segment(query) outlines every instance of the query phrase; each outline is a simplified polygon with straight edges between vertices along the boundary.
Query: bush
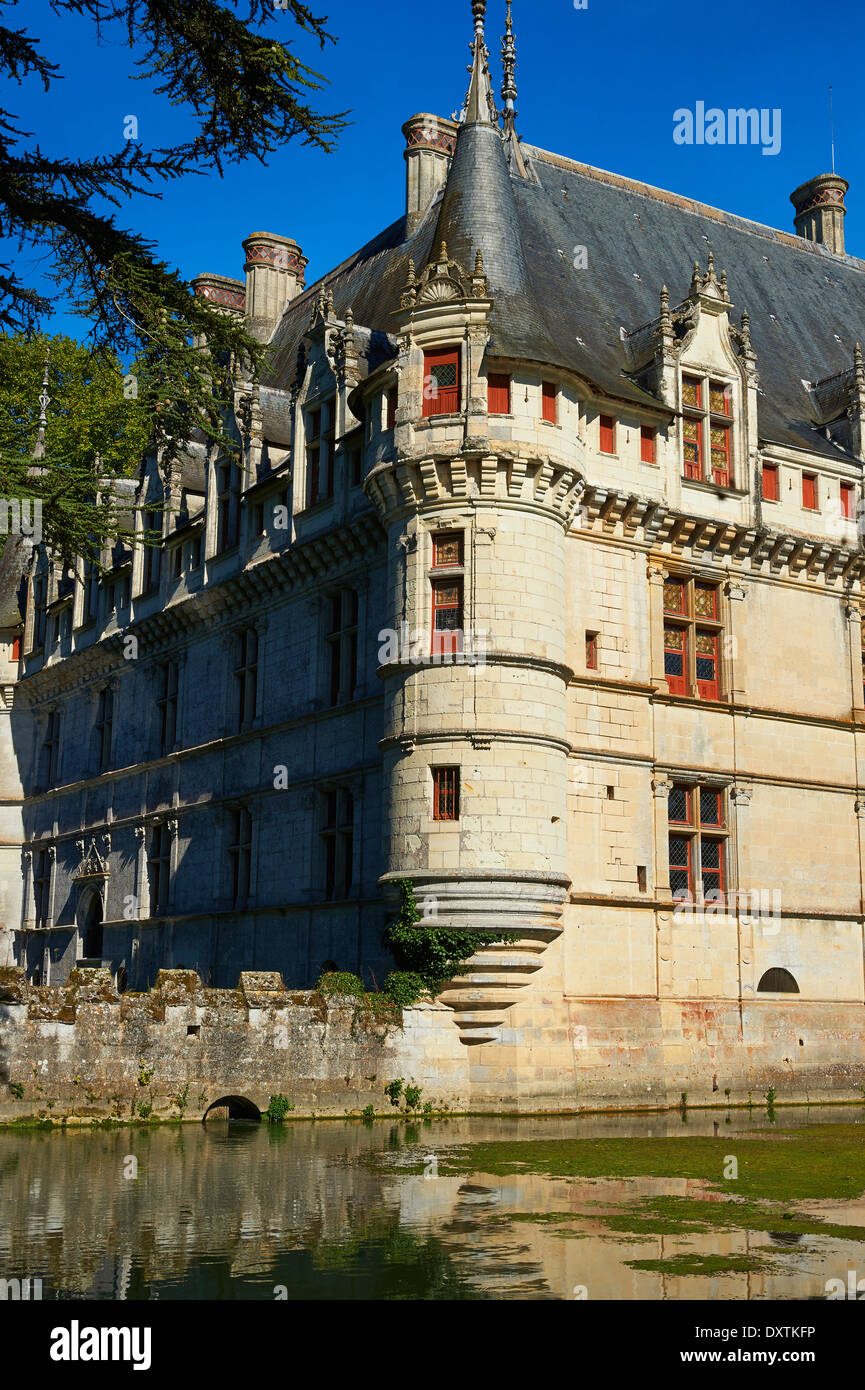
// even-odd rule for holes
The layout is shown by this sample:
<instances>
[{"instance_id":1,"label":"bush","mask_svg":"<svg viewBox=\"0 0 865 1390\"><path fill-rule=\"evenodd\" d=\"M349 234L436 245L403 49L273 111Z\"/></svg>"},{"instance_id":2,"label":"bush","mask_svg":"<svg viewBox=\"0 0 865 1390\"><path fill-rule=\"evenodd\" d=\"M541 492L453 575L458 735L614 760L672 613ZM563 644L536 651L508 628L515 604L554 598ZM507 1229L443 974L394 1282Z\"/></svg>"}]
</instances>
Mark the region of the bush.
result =
<instances>
[{"instance_id":1,"label":"bush","mask_svg":"<svg viewBox=\"0 0 865 1390\"><path fill-rule=\"evenodd\" d=\"M421 1087L410 1085L405 1088L405 1095L406 1105L409 1110L413 1111L419 1108L422 1091Z\"/></svg>"},{"instance_id":2,"label":"bush","mask_svg":"<svg viewBox=\"0 0 865 1390\"><path fill-rule=\"evenodd\" d=\"M384 983L384 992L397 1005L402 1008L408 1007L416 1002L422 996L429 993L427 986L422 976L416 972L406 971L397 971L388 973Z\"/></svg>"},{"instance_id":3,"label":"bush","mask_svg":"<svg viewBox=\"0 0 865 1390\"><path fill-rule=\"evenodd\" d=\"M268 1122L272 1124L281 1124L285 1119L287 1114L294 1109L294 1105L282 1094L270 1096L269 1104L265 1116Z\"/></svg>"},{"instance_id":4,"label":"bush","mask_svg":"<svg viewBox=\"0 0 865 1390\"><path fill-rule=\"evenodd\" d=\"M365 1124L373 1121L375 1117L375 1112L374 1107L371 1103L365 1106L361 1113L361 1117Z\"/></svg>"},{"instance_id":5,"label":"bush","mask_svg":"<svg viewBox=\"0 0 865 1390\"><path fill-rule=\"evenodd\" d=\"M317 991L326 996L350 996L362 998L365 992L365 987L360 977L350 972L335 971L323 974L319 979L315 987Z\"/></svg>"},{"instance_id":6,"label":"bush","mask_svg":"<svg viewBox=\"0 0 865 1390\"><path fill-rule=\"evenodd\" d=\"M384 1088L385 1092L389 1098L392 1105L398 1108L403 1086L403 1078L399 1078L386 1084Z\"/></svg>"}]
</instances>

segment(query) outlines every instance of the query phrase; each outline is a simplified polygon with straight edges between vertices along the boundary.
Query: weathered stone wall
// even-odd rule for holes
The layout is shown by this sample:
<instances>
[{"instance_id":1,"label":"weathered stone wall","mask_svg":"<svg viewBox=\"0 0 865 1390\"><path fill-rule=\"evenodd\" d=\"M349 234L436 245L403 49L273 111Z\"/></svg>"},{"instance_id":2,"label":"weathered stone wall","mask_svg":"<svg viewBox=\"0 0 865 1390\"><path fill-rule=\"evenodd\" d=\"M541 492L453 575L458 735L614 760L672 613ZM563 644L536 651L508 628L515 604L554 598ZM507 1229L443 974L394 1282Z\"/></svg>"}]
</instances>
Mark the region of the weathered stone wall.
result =
<instances>
[{"instance_id":1,"label":"weathered stone wall","mask_svg":"<svg viewBox=\"0 0 865 1390\"><path fill-rule=\"evenodd\" d=\"M236 990L206 989L193 971L162 971L150 993L117 995L108 970L75 970L63 987L33 987L21 969L0 970L0 1122L44 1118L82 1122L107 1118L200 1119L219 1099L239 1097L264 1111L272 1095L286 1095L296 1117L358 1114L370 1104L377 1113L392 1113L384 1086L398 1078L422 1088L422 1101L439 1110L487 1112L574 1112L586 1109L660 1107L678 1104L684 1091L690 1105L761 1103L770 1089L786 1101L860 1100L865 1087L865 1020L861 1006L841 1003L753 1001L742 1007L726 1001L571 1000L561 1007L560 941L548 951L544 987L528 988L524 1000L510 1010L499 1041L466 1047L452 1011L440 1001L375 1015L347 1000L328 1001L316 993L287 991L279 974L245 972Z\"/></svg>"},{"instance_id":2,"label":"weathered stone wall","mask_svg":"<svg viewBox=\"0 0 865 1390\"><path fill-rule=\"evenodd\" d=\"M383 1087L398 1076L423 1088L425 1101L468 1109L468 1067L448 1010L439 1004L408 1010L402 1027L399 1010L379 1019L343 1000L329 1003L315 993L288 991L278 973L243 972L236 990L206 989L194 971L162 971L149 993L117 995L108 970L74 970L64 986L32 987L21 969L0 970L0 1121L29 1117L91 1119L147 1117L200 1119L214 1102L224 1097L242 1097L265 1111L271 1095L285 1094L298 1115L343 1115L373 1104L377 1111L390 1108ZM437 1027L437 1015L446 1015L447 1028Z\"/></svg>"}]
</instances>

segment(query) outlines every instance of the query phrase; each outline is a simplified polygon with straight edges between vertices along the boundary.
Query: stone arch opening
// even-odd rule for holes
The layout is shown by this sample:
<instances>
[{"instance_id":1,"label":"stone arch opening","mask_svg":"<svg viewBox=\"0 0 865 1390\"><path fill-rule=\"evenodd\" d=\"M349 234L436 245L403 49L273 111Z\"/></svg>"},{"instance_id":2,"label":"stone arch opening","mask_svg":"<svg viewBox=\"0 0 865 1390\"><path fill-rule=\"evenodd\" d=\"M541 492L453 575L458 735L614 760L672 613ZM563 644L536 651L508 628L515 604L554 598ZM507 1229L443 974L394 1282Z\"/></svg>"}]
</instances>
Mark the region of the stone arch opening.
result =
<instances>
[{"instance_id":1,"label":"stone arch opening","mask_svg":"<svg viewBox=\"0 0 865 1390\"><path fill-rule=\"evenodd\" d=\"M220 1097L210 1104L202 1119L203 1124L213 1120L245 1121L252 1123L261 1123L261 1113L257 1106L246 1097L231 1095Z\"/></svg>"},{"instance_id":2,"label":"stone arch opening","mask_svg":"<svg viewBox=\"0 0 865 1390\"><path fill-rule=\"evenodd\" d=\"M103 904L101 892L92 887L85 890L81 898L78 911L78 926L82 947L83 958L101 960L103 955Z\"/></svg>"},{"instance_id":3,"label":"stone arch opening","mask_svg":"<svg viewBox=\"0 0 865 1390\"><path fill-rule=\"evenodd\" d=\"M799 994L798 984L791 972L781 967L772 967L763 974L757 987L757 992L778 992Z\"/></svg>"}]
</instances>

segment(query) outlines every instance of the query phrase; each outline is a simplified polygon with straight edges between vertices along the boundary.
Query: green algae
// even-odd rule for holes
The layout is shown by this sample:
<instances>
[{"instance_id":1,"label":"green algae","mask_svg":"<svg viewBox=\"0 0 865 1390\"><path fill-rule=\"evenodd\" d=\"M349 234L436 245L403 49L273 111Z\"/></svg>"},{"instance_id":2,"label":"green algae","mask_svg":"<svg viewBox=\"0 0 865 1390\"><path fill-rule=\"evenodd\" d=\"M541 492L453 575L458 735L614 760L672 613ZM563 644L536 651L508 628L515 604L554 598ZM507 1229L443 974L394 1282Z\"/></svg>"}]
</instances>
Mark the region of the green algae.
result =
<instances>
[{"instance_id":1,"label":"green algae","mask_svg":"<svg viewBox=\"0 0 865 1390\"><path fill-rule=\"evenodd\" d=\"M714 1137L561 1139L482 1142L448 1149L439 1155L440 1175L475 1173L504 1176L531 1172L557 1178L665 1178L698 1180L726 1194L786 1203L811 1199L853 1199L865 1191L865 1123L819 1125L810 1128ZM723 1177L730 1156L737 1160L738 1176L734 1181ZM404 1173L423 1170L421 1165L408 1165L395 1170Z\"/></svg>"},{"instance_id":2,"label":"green algae","mask_svg":"<svg viewBox=\"0 0 865 1390\"><path fill-rule=\"evenodd\" d=\"M758 1272L773 1272L778 1268L770 1262L753 1255L702 1255L695 1252L676 1255L663 1259L632 1260L623 1262L631 1269L683 1277L694 1276L714 1276Z\"/></svg>"}]
</instances>

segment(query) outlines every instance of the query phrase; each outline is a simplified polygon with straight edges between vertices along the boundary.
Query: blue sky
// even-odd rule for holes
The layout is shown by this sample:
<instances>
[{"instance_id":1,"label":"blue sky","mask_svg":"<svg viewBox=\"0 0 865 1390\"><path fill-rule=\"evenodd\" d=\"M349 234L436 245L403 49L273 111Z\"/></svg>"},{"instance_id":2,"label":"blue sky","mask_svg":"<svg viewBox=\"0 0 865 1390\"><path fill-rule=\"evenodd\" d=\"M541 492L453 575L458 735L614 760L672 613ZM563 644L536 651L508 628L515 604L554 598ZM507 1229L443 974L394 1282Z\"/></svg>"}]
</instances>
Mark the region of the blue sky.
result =
<instances>
[{"instance_id":1,"label":"blue sky","mask_svg":"<svg viewBox=\"0 0 865 1390\"><path fill-rule=\"evenodd\" d=\"M520 133L528 141L590 164L634 177L792 232L790 193L800 182L830 168L828 87L834 88L836 168L848 181L847 250L865 257L865 153L858 74L865 70L865 26L858 0L826 0L819 6L799 0L736 0L706 6L674 0L591 0L579 11L570 0L514 0ZM322 53L277 9L272 28L294 40L299 56L329 77L331 85L315 99L327 111L350 109L352 123L331 155L290 143L264 167L254 162L166 186L160 201L136 197L118 211L118 221L157 243L161 256L188 277L205 270L243 278L241 240L254 229L294 236L309 259L308 284L400 215L404 196L401 123L418 110L450 115L464 98L472 26L470 0L447 0L414 8L389 0L369 6L330 0L329 28L340 40ZM53 13L46 0L28 0L4 13L4 22L38 33L44 54L62 66L66 78L46 96L35 81L0 91L0 105L11 109L47 152L80 155L111 151L121 145L124 117L137 115L141 143L170 146L189 134L188 120L132 77L133 63L120 31L108 31L100 45L88 20ZM701 101L708 106L781 109L781 152L764 156L758 146L684 146L673 143L673 112ZM504 25L504 0L488 5L486 31L496 91L500 83L499 41ZM84 337L82 325L59 306L51 327ZM34 280L40 269L33 261L23 269Z\"/></svg>"}]
</instances>

